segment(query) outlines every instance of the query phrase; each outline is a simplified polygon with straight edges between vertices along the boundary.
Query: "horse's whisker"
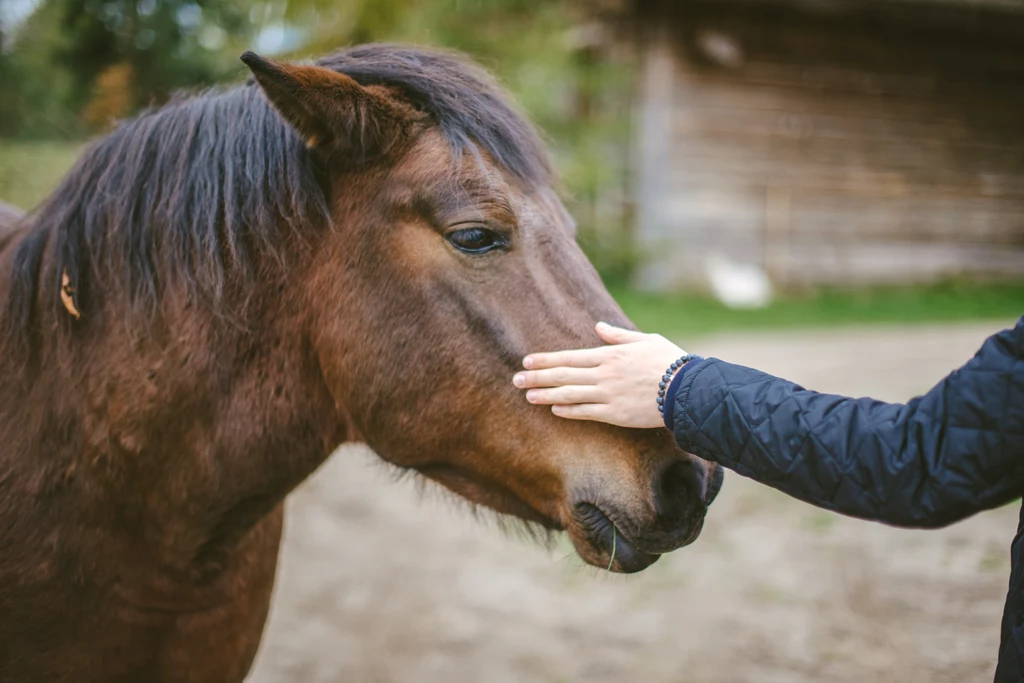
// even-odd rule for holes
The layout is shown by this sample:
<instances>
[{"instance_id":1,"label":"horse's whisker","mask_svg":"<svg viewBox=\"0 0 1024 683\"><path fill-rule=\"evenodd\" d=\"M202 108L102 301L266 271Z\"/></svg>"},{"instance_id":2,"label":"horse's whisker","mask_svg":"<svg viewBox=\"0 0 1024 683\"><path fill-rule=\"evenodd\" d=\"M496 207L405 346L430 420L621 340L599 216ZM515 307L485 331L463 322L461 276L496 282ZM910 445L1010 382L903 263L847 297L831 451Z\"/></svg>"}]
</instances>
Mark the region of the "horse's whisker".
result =
<instances>
[{"instance_id":1,"label":"horse's whisker","mask_svg":"<svg viewBox=\"0 0 1024 683\"><path fill-rule=\"evenodd\" d=\"M614 563L616 553L617 545L617 534L614 525L612 525L613 537L613 544L611 556L607 570L610 572Z\"/></svg>"}]
</instances>

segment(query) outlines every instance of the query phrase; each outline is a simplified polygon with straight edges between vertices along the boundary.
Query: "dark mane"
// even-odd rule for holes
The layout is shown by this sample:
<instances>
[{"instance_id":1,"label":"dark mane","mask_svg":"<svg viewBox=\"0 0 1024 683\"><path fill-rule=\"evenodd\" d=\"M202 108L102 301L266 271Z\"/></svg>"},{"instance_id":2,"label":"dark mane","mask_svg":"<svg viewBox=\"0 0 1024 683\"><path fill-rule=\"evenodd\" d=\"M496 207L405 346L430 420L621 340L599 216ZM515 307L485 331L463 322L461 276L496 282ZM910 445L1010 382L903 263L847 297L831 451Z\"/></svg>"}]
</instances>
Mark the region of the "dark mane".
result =
<instances>
[{"instance_id":1,"label":"dark mane","mask_svg":"<svg viewBox=\"0 0 1024 683\"><path fill-rule=\"evenodd\" d=\"M39 293L64 315L58 295L63 271L75 287L75 306L88 317L91 290L124 291L130 306L155 308L160 291L173 281L207 302L218 303L230 281L251 275L256 252L283 262L286 247L321 230L329 223L328 204L314 160L299 138L273 110L259 88L250 84L226 90L211 91L176 101L124 123L89 148L39 211L32 233L21 242L15 257L5 315L8 331L24 333L32 327L33 306ZM347 74L363 85L379 84L397 87L410 102L433 117L456 153L480 148L527 187L549 182L552 176L546 152L535 131L508 102L503 91L485 72L456 55L393 45L370 45L344 50L323 59L318 64ZM44 258L51 242L54 256Z\"/></svg>"}]
</instances>

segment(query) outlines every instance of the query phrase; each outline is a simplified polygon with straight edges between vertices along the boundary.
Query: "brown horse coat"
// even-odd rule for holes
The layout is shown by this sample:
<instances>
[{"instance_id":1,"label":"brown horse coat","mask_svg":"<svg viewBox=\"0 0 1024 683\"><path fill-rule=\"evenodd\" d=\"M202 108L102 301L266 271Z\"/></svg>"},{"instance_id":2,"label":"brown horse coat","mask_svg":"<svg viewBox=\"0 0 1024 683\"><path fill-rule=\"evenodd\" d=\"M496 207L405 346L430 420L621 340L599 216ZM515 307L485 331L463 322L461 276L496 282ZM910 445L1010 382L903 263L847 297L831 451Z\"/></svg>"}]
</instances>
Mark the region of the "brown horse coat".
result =
<instances>
[{"instance_id":1,"label":"brown horse coat","mask_svg":"<svg viewBox=\"0 0 1024 683\"><path fill-rule=\"evenodd\" d=\"M431 478L472 501L552 530L566 529L586 561L620 571L636 571L697 536L704 517L710 465L677 451L668 435L561 421L522 400L509 380L526 350L595 344L593 321L627 322L574 242L572 221L553 192L550 166L538 137L487 75L454 55L393 46L363 46L335 54L316 65L288 66L245 55L258 83L186 98L126 123L91 147L39 211L26 219L4 210L0 229L0 681L223 682L243 680L256 652L271 596L285 496L345 441L366 441L383 459Z\"/></svg>"}]
</instances>

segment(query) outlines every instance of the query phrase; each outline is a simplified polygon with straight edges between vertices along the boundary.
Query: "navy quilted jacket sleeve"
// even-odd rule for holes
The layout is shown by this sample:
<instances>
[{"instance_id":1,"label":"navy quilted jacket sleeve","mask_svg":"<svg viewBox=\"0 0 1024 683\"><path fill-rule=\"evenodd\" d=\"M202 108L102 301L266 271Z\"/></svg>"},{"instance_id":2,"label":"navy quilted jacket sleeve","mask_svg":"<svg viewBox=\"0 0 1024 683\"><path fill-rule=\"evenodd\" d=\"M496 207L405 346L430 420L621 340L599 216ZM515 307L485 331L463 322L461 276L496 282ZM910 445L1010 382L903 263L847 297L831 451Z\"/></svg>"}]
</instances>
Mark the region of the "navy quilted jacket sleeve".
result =
<instances>
[{"instance_id":1,"label":"navy quilted jacket sleeve","mask_svg":"<svg viewBox=\"0 0 1024 683\"><path fill-rule=\"evenodd\" d=\"M1022 317L1015 327L990 337L974 358L927 393L902 405L818 393L758 371L715 359L703 360L683 375L671 399L671 427L681 448L815 505L852 516L908 527L933 527L947 525L982 510L1004 504L1024 494L1024 321Z\"/></svg>"}]
</instances>

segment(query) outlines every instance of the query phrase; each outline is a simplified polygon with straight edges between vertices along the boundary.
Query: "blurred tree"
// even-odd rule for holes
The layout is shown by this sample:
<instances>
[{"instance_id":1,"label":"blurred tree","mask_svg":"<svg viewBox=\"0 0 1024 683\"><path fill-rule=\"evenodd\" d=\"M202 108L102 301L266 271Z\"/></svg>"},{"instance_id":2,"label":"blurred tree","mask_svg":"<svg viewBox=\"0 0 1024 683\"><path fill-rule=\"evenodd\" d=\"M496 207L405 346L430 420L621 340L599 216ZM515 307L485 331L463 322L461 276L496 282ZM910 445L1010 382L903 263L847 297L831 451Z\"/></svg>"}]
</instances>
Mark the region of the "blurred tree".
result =
<instances>
[{"instance_id":1,"label":"blurred tree","mask_svg":"<svg viewBox=\"0 0 1024 683\"><path fill-rule=\"evenodd\" d=\"M130 64L130 103L136 107L164 101L175 89L218 80L224 77L224 56L219 52L229 36L250 35L251 29L245 4L224 0L45 0L61 6L61 31L66 40L57 55L58 62L75 77L76 88L72 95L74 102L83 104L92 96L97 78L115 64Z\"/></svg>"},{"instance_id":2,"label":"blurred tree","mask_svg":"<svg viewBox=\"0 0 1024 683\"><path fill-rule=\"evenodd\" d=\"M66 106L67 96L71 86L71 75L53 60L63 40L60 29L60 9L56 3L40 3L32 14L13 32L7 33L0 57L3 61L0 71L0 85L3 96L0 100L0 135L28 137L72 137L77 133L75 112Z\"/></svg>"},{"instance_id":3,"label":"blurred tree","mask_svg":"<svg viewBox=\"0 0 1024 683\"><path fill-rule=\"evenodd\" d=\"M7 49L7 44L10 39L4 26L0 23L0 96L0 135L10 134L7 128L16 115L16 106L14 102L13 94L18 88L18 83L12 58Z\"/></svg>"},{"instance_id":4,"label":"blurred tree","mask_svg":"<svg viewBox=\"0 0 1024 683\"><path fill-rule=\"evenodd\" d=\"M130 63L120 62L107 67L97 78L93 94L82 113L83 120L89 125L95 128L101 128L111 125L114 121L123 118L131 112L132 106L131 96L134 72Z\"/></svg>"},{"instance_id":5,"label":"blurred tree","mask_svg":"<svg viewBox=\"0 0 1024 683\"><path fill-rule=\"evenodd\" d=\"M255 30L249 19L250 3L221 0L41 0L32 14L8 41L1 53L4 102L0 107L0 134L30 136L76 135L83 131L83 121L77 114L87 108L94 114L86 123L106 125L107 119L99 111L120 117L142 107L166 100L174 90L223 80L240 72L235 57L224 50L230 44L248 44ZM114 88L113 73L119 77L116 84L125 91L115 94L122 103L111 109ZM94 97L105 98L109 101L90 104ZM105 85L98 80L107 73Z\"/></svg>"}]
</instances>

